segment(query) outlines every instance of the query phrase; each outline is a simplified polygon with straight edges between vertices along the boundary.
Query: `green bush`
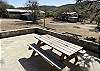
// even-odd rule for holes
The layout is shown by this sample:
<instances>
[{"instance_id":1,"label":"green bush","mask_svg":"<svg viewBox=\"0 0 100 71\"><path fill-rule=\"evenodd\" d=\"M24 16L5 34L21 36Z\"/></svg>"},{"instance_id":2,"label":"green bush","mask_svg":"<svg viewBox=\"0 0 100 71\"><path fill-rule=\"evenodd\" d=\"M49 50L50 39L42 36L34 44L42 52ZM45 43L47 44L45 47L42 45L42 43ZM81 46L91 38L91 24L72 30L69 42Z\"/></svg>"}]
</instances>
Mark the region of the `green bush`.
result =
<instances>
[{"instance_id":1,"label":"green bush","mask_svg":"<svg viewBox=\"0 0 100 71\"><path fill-rule=\"evenodd\" d=\"M52 11L48 11L48 13L47 11L45 16L48 17L54 17L54 13Z\"/></svg>"},{"instance_id":2,"label":"green bush","mask_svg":"<svg viewBox=\"0 0 100 71\"><path fill-rule=\"evenodd\" d=\"M5 2L1 0L0 3L0 17L3 18L8 18L8 13L6 9L9 8L14 8L14 6L10 5Z\"/></svg>"},{"instance_id":3,"label":"green bush","mask_svg":"<svg viewBox=\"0 0 100 71\"><path fill-rule=\"evenodd\" d=\"M96 42L96 38L92 37L87 37L84 39L91 41Z\"/></svg>"},{"instance_id":4,"label":"green bush","mask_svg":"<svg viewBox=\"0 0 100 71\"><path fill-rule=\"evenodd\" d=\"M3 18L8 18L8 12L4 9L0 9L0 17Z\"/></svg>"},{"instance_id":5,"label":"green bush","mask_svg":"<svg viewBox=\"0 0 100 71\"><path fill-rule=\"evenodd\" d=\"M100 26L100 17L99 15L96 19L97 26Z\"/></svg>"}]
</instances>

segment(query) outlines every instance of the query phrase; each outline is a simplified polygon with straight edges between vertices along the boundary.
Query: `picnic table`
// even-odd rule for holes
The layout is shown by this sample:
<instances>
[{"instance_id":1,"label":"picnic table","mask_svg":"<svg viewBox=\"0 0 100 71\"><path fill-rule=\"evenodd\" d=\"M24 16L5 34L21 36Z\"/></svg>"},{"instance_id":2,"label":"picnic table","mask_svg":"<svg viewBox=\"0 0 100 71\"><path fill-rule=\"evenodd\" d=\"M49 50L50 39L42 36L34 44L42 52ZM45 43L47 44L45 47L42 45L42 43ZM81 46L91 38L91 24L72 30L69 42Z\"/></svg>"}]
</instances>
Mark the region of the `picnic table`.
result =
<instances>
[{"instance_id":1,"label":"picnic table","mask_svg":"<svg viewBox=\"0 0 100 71\"><path fill-rule=\"evenodd\" d=\"M71 43L63 40L47 34L44 35L37 35L33 36L37 39L38 39L38 43L37 44L33 43L28 45L29 47L29 49L33 49L34 50L32 54L32 56L36 55L34 54L37 53L42 57L49 63L53 66L54 66L58 69L63 69L66 65L67 62L73 58L75 58L75 60L74 64L76 64L78 60L77 54L78 56L78 51L82 50L83 47L81 47L77 45ZM59 55L60 59L54 58L56 57L52 55L45 50L41 49L43 48L41 47L45 45L47 45L51 47L50 51L52 51L54 49L61 53L61 55L60 57ZM66 56L66 59L63 58Z\"/></svg>"}]
</instances>

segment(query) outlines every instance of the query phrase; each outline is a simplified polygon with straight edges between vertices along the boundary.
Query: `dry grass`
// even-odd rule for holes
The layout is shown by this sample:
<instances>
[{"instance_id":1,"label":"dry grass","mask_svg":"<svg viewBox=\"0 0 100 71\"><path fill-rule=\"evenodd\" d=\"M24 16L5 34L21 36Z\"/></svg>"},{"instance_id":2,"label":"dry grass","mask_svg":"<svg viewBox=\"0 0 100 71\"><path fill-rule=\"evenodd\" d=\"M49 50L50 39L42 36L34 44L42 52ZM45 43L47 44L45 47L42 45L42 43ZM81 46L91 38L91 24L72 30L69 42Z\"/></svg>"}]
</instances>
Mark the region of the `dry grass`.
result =
<instances>
[{"instance_id":1,"label":"dry grass","mask_svg":"<svg viewBox=\"0 0 100 71\"><path fill-rule=\"evenodd\" d=\"M67 32L75 34L81 35L84 37L82 38L89 37L93 37L97 39L97 42L100 35L100 33L94 31L94 29L96 25L84 24L78 23L74 23L60 22L54 22L52 19L48 18L50 19L46 19L46 27L51 28L53 28L51 30L53 31L62 33ZM0 24L1 31L7 30L11 30L24 28L38 26L38 25L34 24L28 24L23 21L17 21L9 20L11 21L7 20L3 20ZM43 26L43 24L44 23L40 24L41 25ZM43 20L41 21L43 22Z\"/></svg>"},{"instance_id":2,"label":"dry grass","mask_svg":"<svg viewBox=\"0 0 100 71\"><path fill-rule=\"evenodd\" d=\"M16 20L18 21L9 19L3 19L0 24L1 31L11 30L18 29L26 28L31 27L38 26L35 24L31 24L24 22L26 21Z\"/></svg>"},{"instance_id":3,"label":"dry grass","mask_svg":"<svg viewBox=\"0 0 100 71\"><path fill-rule=\"evenodd\" d=\"M62 33L67 32L75 34L82 35L83 37L84 38L89 37L93 37L97 39L96 41L98 41L98 40L100 36L100 32L95 32L95 30L94 30L96 26L96 25L87 24L75 23L69 23L61 22L63 23L56 22L50 23L50 21L53 21L51 20L48 21L48 18L46 22L47 23L46 26L53 29L56 29L52 31L54 31Z\"/></svg>"}]
</instances>

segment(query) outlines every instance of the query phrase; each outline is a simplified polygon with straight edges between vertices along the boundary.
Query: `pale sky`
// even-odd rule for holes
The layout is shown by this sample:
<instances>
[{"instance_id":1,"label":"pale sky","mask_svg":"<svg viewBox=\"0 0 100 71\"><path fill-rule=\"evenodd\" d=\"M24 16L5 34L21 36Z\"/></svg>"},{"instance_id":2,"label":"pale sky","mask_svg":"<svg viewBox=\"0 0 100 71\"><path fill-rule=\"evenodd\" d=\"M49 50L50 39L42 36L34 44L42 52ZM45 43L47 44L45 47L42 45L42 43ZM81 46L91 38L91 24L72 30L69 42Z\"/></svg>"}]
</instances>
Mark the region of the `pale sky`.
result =
<instances>
[{"instance_id":1,"label":"pale sky","mask_svg":"<svg viewBox=\"0 0 100 71\"><path fill-rule=\"evenodd\" d=\"M75 3L75 0L37 0L39 3L39 5L44 5L55 6L59 6L67 4L71 4ZM8 3L16 7L26 6L25 5L25 4L27 0L7 0Z\"/></svg>"}]
</instances>

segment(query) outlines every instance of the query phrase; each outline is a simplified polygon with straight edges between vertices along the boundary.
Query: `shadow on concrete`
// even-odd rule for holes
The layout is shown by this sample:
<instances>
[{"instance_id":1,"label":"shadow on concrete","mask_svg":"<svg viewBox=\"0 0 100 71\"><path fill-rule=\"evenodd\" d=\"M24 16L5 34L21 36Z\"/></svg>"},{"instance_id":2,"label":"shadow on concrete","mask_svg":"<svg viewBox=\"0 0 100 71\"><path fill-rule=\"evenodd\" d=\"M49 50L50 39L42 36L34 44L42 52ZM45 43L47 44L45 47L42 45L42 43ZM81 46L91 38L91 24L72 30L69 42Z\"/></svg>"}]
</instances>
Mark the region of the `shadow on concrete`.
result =
<instances>
[{"instance_id":1,"label":"shadow on concrete","mask_svg":"<svg viewBox=\"0 0 100 71\"><path fill-rule=\"evenodd\" d=\"M26 71L50 71L52 67L50 64L49 64L39 56L34 56L36 57L27 58L29 59L25 58L19 59L20 64L22 65L25 70ZM68 62L66 68L67 66L70 70L69 71L89 71L87 67L83 66L76 65L70 62ZM67 71L69 70L65 70ZM62 71L63 71L63 70L62 69Z\"/></svg>"},{"instance_id":2,"label":"shadow on concrete","mask_svg":"<svg viewBox=\"0 0 100 71\"><path fill-rule=\"evenodd\" d=\"M79 55L80 59L81 58L78 62L80 63L76 65L80 66L75 68L79 69L81 69L76 71L91 71L89 69L92 67L90 66L94 67L94 62L96 62L100 64L100 59L96 58L99 56L97 54L87 51L88 52L83 55ZM95 65L95 67L96 67L96 66Z\"/></svg>"},{"instance_id":3,"label":"shadow on concrete","mask_svg":"<svg viewBox=\"0 0 100 71\"><path fill-rule=\"evenodd\" d=\"M50 71L50 70L52 66L44 60L39 56L35 56L33 57L27 58L23 58L19 59L20 64L22 65L25 70L26 71Z\"/></svg>"},{"instance_id":4,"label":"shadow on concrete","mask_svg":"<svg viewBox=\"0 0 100 71\"><path fill-rule=\"evenodd\" d=\"M88 57L90 56L90 57L92 60L93 62L93 60L98 62L100 65L100 57L99 59L100 54L98 53L91 52L87 50L87 54L89 54Z\"/></svg>"},{"instance_id":5,"label":"shadow on concrete","mask_svg":"<svg viewBox=\"0 0 100 71\"><path fill-rule=\"evenodd\" d=\"M25 70L26 71L49 71L52 69L50 68L54 68L52 66L43 59L42 60L41 56L37 55L35 56L33 56L29 58L23 58L19 59L20 64L22 65ZM100 63L100 60L99 59L94 57L93 55L92 57L90 51L88 54L88 52L84 55L79 55L78 57L80 58L77 64L76 65L70 62L67 63L66 66L62 71L90 71L91 65L91 63L93 68L93 62L95 61L99 63ZM47 51L51 53L48 49ZM53 54L55 54L54 52Z\"/></svg>"},{"instance_id":6,"label":"shadow on concrete","mask_svg":"<svg viewBox=\"0 0 100 71\"><path fill-rule=\"evenodd\" d=\"M89 51L87 51L84 55L80 54L78 57L80 58L77 64L75 66L73 63L69 62L67 63L67 67L70 69L67 71L90 71L91 67L95 68L94 67L96 68L97 67L93 64L96 63L100 64L100 59L98 59L98 55Z\"/></svg>"},{"instance_id":7,"label":"shadow on concrete","mask_svg":"<svg viewBox=\"0 0 100 71\"><path fill-rule=\"evenodd\" d=\"M76 65L70 62L68 62L67 65L67 67L70 69L65 71L89 71L87 67L83 66L79 66L79 64Z\"/></svg>"}]
</instances>

